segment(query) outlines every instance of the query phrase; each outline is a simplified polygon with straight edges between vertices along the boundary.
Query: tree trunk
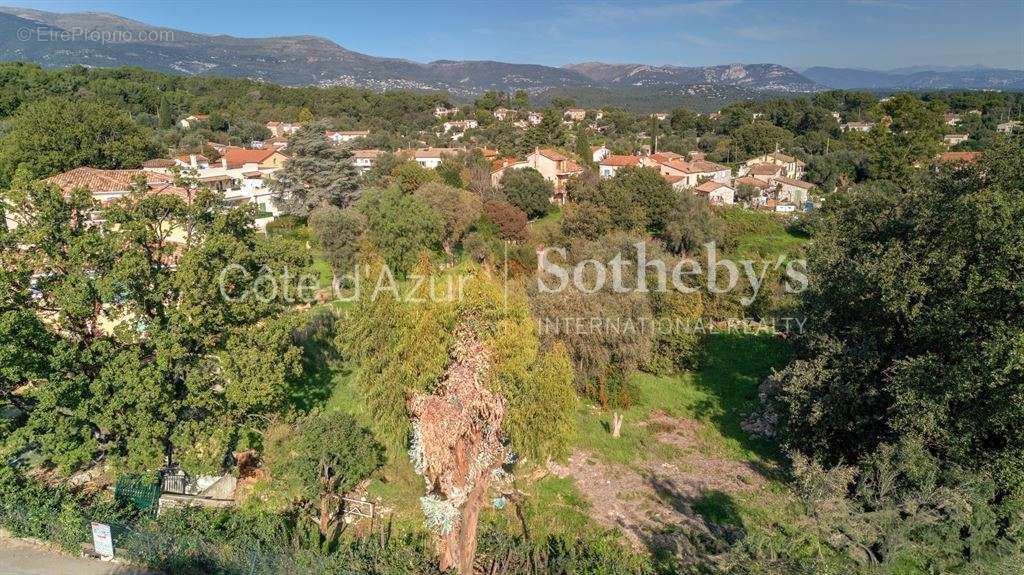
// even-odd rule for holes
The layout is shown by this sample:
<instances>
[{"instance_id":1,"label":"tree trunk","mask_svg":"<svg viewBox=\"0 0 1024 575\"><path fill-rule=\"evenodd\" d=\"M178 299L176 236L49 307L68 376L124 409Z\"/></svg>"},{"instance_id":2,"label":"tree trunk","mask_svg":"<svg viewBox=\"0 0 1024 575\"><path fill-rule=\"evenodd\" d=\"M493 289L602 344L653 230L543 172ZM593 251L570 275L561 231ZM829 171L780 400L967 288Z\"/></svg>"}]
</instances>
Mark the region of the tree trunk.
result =
<instances>
[{"instance_id":1,"label":"tree trunk","mask_svg":"<svg viewBox=\"0 0 1024 575\"><path fill-rule=\"evenodd\" d=\"M612 428L612 438L619 438L623 421L623 416L617 413L613 413Z\"/></svg>"},{"instance_id":2,"label":"tree trunk","mask_svg":"<svg viewBox=\"0 0 1024 575\"><path fill-rule=\"evenodd\" d=\"M481 478L477 483L463 507L460 522L450 533L442 537L439 542L440 562L440 567L442 571L452 568L460 575L471 575L474 571L474 561L477 544L476 535L479 516L489 484L489 479Z\"/></svg>"}]
</instances>

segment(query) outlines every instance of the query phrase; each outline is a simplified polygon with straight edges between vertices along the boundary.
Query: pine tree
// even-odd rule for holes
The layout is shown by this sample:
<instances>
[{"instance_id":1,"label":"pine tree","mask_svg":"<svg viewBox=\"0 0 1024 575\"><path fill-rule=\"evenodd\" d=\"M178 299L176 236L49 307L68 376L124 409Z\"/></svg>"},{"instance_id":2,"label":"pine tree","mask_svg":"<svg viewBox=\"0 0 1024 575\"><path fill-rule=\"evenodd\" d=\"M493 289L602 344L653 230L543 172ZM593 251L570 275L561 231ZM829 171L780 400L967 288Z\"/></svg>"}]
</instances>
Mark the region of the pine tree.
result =
<instances>
[{"instance_id":1,"label":"pine tree","mask_svg":"<svg viewBox=\"0 0 1024 575\"><path fill-rule=\"evenodd\" d=\"M352 203L358 196L358 173L351 161L352 153L346 148L333 145L324 135L324 125L311 125L303 128L290 139L288 150L291 156L282 169L275 173L269 184L274 196L274 201L284 212L300 216L306 216L318 207L331 205L343 208Z\"/></svg>"}]
</instances>

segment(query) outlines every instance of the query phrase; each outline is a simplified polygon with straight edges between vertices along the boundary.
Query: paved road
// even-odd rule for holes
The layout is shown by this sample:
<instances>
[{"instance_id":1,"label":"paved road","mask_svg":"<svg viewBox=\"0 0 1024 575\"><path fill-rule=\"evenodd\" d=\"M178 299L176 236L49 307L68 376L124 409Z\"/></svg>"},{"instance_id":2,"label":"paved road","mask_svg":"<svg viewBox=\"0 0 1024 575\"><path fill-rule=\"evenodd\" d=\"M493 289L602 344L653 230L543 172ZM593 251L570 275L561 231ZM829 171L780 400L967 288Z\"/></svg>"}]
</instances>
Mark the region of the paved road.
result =
<instances>
[{"instance_id":1,"label":"paved road","mask_svg":"<svg viewBox=\"0 0 1024 575\"><path fill-rule=\"evenodd\" d=\"M19 540L0 537L0 575L143 575L145 571L125 565L69 556L44 547Z\"/></svg>"}]
</instances>

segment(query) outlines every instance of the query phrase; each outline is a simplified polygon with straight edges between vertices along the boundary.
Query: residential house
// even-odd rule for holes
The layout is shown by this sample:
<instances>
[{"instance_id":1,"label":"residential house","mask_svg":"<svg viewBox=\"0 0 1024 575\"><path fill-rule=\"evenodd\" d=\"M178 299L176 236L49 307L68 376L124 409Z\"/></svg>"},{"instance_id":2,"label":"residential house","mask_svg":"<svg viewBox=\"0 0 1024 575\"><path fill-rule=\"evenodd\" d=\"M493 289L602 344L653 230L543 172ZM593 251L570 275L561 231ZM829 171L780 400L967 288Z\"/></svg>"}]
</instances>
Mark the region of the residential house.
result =
<instances>
[{"instance_id":1,"label":"residential house","mask_svg":"<svg viewBox=\"0 0 1024 575\"><path fill-rule=\"evenodd\" d=\"M373 166L382 152L381 150L373 149L352 150L353 165L362 173L369 171Z\"/></svg>"},{"instance_id":2,"label":"residential house","mask_svg":"<svg viewBox=\"0 0 1024 575\"><path fill-rule=\"evenodd\" d=\"M174 187L170 175L158 174L142 169L100 169L88 167L79 167L48 178L44 181L57 186L65 194L77 189L88 189L94 198L102 204L106 204L130 193L141 179L150 191L171 193L184 196L184 190Z\"/></svg>"},{"instance_id":3,"label":"residential house","mask_svg":"<svg viewBox=\"0 0 1024 575\"><path fill-rule=\"evenodd\" d=\"M461 131L477 128L478 124L477 120L469 119L471 120L460 120L448 121L443 124L443 129L445 133L447 133L452 130Z\"/></svg>"},{"instance_id":4,"label":"residential house","mask_svg":"<svg viewBox=\"0 0 1024 575\"><path fill-rule=\"evenodd\" d=\"M592 162L598 163L605 158L611 154L611 150L604 145L598 146L591 146L590 149L592 156Z\"/></svg>"},{"instance_id":5,"label":"residential house","mask_svg":"<svg viewBox=\"0 0 1024 575\"><path fill-rule=\"evenodd\" d=\"M455 107L449 107L445 105L439 105L435 107L434 114L435 117L439 118L446 117L458 113L459 108Z\"/></svg>"},{"instance_id":6,"label":"residential house","mask_svg":"<svg viewBox=\"0 0 1024 575\"><path fill-rule=\"evenodd\" d=\"M490 177L492 186L497 187L505 173L509 169L515 169L529 167L525 161L521 161L513 157L492 160Z\"/></svg>"},{"instance_id":7,"label":"residential house","mask_svg":"<svg viewBox=\"0 0 1024 575\"><path fill-rule=\"evenodd\" d=\"M668 113L660 112L659 113L655 113L651 114L651 116L659 121L664 121L668 119L669 115Z\"/></svg>"},{"instance_id":8,"label":"residential house","mask_svg":"<svg viewBox=\"0 0 1024 575\"><path fill-rule=\"evenodd\" d=\"M714 181L726 184L730 182L732 176L730 168L705 160L685 161L677 154L669 152L654 154L642 158L642 165L657 168L663 176L676 188L693 188L705 181Z\"/></svg>"},{"instance_id":9,"label":"residential house","mask_svg":"<svg viewBox=\"0 0 1024 575\"><path fill-rule=\"evenodd\" d=\"M868 132L874 127L875 123L871 122L848 122L840 125L841 131L846 132L856 131L857 132Z\"/></svg>"},{"instance_id":10,"label":"residential house","mask_svg":"<svg viewBox=\"0 0 1024 575\"><path fill-rule=\"evenodd\" d=\"M325 132L325 136L336 145L349 142L361 138L369 137L370 131L333 131L329 130Z\"/></svg>"},{"instance_id":11,"label":"residential house","mask_svg":"<svg viewBox=\"0 0 1024 575\"><path fill-rule=\"evenodd\" d=\"M515 115L515 110L510 109L501 107L495 109L492 113L493 117L500 121L504 121L507 119L513 118Z\"/></svg>"},{"instance_id":12,"label":"residential house","mask_svg":"<svg viewBox=\"0 0 1024 575\"><path fill-rule=\"evenodd\" d=\"M565 186L569 179L582 174L583 170L579 165L564 155L554 150L537 148L534 152L528 155L524 167L531 167L535 169L554 185L555 191L551 200L556 203L564 203L565 197Z\"/></svg>"},{"instance_id":13,"label":"residential house","mask_svg":"<svg viewBox=\"0 0 1024 575\"><path fill-rule=\"evenodd\" d=\"M754 206L764 206L766 202L770 199L770 191L772 186L769 182L748 175L734 179L733 186L737 191L741 186L750 186L756 190L756 195L748 201Z\"/></svg>"},{"instance_id":14,"label":"residential house","mask_svg":"<svg viewBox=\"0 0 1024 575\"><path fill-rule=\"evenodd\" d=\"M748 160L744 163L746 167L743 172L753 166L759 164L767 164L779 166L783 168L783 175L791 178L798 179L803 176L804 169L807 164L793 157L778 151L756 157Z\"/></svg>"},{"instance_id":15,"label":"residential house","mask_svg":"<svg viewBox=\"0 0 1024 575\"><path fill-rule=\"evenodd\" d=\"M998 124L996 129L998 133L1003 133L1007 134L1011 133L1016 130L1021 128L1022 124L1020 120L1013 120Z\"/></svg>"},{"instance_id":16,"label":"residential house","mask_svg":"<svg viewBox=\"0 0 1024 575\"><path fill-rule=\"evenodd\" d=\"M540 124L543 118L543 114L536 112L530 112L528 115L527 120L529 124L536 125Z\"/></svg>"},{"instance_id":17,"label":"residential house","mask_svg":"<svg viewBox=\"0 0 1024 575\"><path fill-rule=\"evenodd\" d=\"M201 154L184 154L173 158L174 165L183 168L204 169L209 167L210 161L207 157Z\"/></svg>"},{"instance_id":18,"label":"residential house","mask_svg":"<svg viewBox=\"0 0 1024 575\"><path fill-rule=\"evenodd\" d=\"M964 142L966 142L969 138L969 134L947 134L943 136L943 140L944 144L948 147L952 147Z\"/></svg>"},{"instance_id":19,"label":"residential house","mask_svg":"<svg viewBox=\"0 0 1024 575\"><path fill-rule=\"evenodd\" d=\"M518 129L524 129L524 130L529 127L530 123L526 120L517 120L512 123L513 127L517 128Z\"/></svg>"},{"instance_id":20,"label":"residential house","mask_svg":"<svg viewBox=\"0 0 1024 575\"><path fill-rule=\"evenodd\" d=\"M210 119L208 115L199 114L201 115L190 115L180 120L179 123L180 126L185 129L191 129L196 127L200 123L206 122Z\"/></svg>"},{"instance_id":21,"label":"residential house","mask_svg":"<svg viewBox=\"0 0 1024 575\"><path fill-rule=\"evenodd\" d=\"M955 126L961 122L961 117L959 114L951 113L952 112L944 114L944 120L947 125L952 127Z\"/></svg>"},{"instance_id":22,"label":"residential house","mask_svg":"<svg viewBox=\"0 0 1024 575\"><path fill-rule=\"evenodd\" d=\"M271 133L274 138L283 138L291 135L298 131L303 125L299 123L277 122L267 122L266 127Z\"/></svg>"},{"instance_id":23,"label":"residential house","mask_svg":"<svg viewBox=\"0 0 1024 575\"><path fill-rule=\"evenodd\" d=\"M599 174L602 178L610 178L615 176L619 168L629 166L636 167L641 166L641 158L637 156L625 155L609 155L598 162Z\"/></svg>"},{"instance_id":24,"label":"residential house","mask_svg":"<svg viewBox=\"0 0 1024 575\"><path fill-rule=\"evenodd\" d=\"M743 175L761 180L767 183L771 183L778 178L784 176L784 169L781 165L766 163L760 163L750 166Z\"/></svg>"},{"instance_id":25,"label":"residential house","mask_svg":"<svg viewBox=\"0 0 1024 575\"><path fill-rule=\"evenodd\" d=\"M224 152L221 159L223 166L229 169L234 169L239 168L248 164L254 164L258 169L265 170L275 170L283 167L288 158L285 154L276 149L268 149L256 150L234 147L228 147Z\"/></svg>"},{"instance_id":26,"label":"residential house","mask_svg":"<svg viewBox=\"0 0 1024 575\"><path fill-rule=\"evenodd\" d=\"M423 167L433 169L438 167L446 156L451 156L457 154L460 150L449 148L434 148L428 147L414 150L412 154L412 158Z\"/></svg>"},{"instance_id":27,"label":"residential house","mask_svg":"<svg viewBox=\"0 0 1024 575\"><path fill-rule=\"evenodd\" d=\"M695 187L694 191L698 196L706 198L710 204L717 205L730 205L734 203L735 199L735 190L729 185L724 183L713 181L706 181Z\"/></svg>"},{"instance_id":28,"label":"residential house","mask_svg":"<svg viewBox=\"0 0 1024 575\"><path fill-rule=\"evenodd\" d=\"M955 163L959 162L968 163L975 163L981 158L981 152L973 151L960 151L956 152L945 152L939 155L937 161L941 163Z\"/></svg>"},{"instance_id":29,"label":"residential house","mask_svg":"<svg viewBox=\"0 0 1024 575\"><path fill-rule=\"evenodd\" d=\"M777 188L776 193L776 200L781 204L789 203L795 205L799 210L803 210L804 206L810 199L810 190L815 186L811 183L782 176L776 179Z\"/></svg>"},{"instance_id":30,"label":"residential house","mask_svg":"<svg viewBox=\"0 0 1024 575\"><path fill-rule=\"evenodd\" d=\"M842 120L840 112L836 111L832 111L834 112L831 112L831 116L835 119L837 123L842 123Z\"/></svg>"},{"instance_id":31,"label":"residential house","mask_svg":"<svg viewBox=\"0 0 1024 575\"><path fill-rule=\"evenodd\" d=\"M586 118L586 109L580 108L568 108L564 113L564 117L567 119L575 122L582 121Z\"/></svg>"}]
</instances>

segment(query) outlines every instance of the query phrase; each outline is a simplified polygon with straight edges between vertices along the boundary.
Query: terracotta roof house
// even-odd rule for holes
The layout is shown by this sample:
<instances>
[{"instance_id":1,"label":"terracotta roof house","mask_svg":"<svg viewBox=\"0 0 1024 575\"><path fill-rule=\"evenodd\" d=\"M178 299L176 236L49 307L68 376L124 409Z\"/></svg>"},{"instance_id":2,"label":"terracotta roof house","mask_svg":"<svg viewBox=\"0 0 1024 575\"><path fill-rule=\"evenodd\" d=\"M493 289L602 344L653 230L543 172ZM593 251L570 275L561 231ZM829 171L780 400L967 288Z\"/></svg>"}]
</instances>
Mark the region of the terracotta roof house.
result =
<instances>
[{"instance_id":1,"label":"terracotta roof house","mask_svg":"<svg viewBox=\"0 0 1024 575\"><path fill-rule=\"evenodd\" d=\"M938 161L942 163L952 163L956 162L975 163L981 158L981 152L973 151L961 151L959 152L946 152L939 155Z\"/></svg>"},{"instance_id":2,"label":"terracotta roof house","mask_svg":"<svg viewBox=\"0 0 1024 575\"><path fill-rule=\"evenodd\" d=\"M353 165L362 172L365 172L372 168L378 158L383 152L377 149L362 149L358 150L353 150L352 153Z\"/></svg>"},{"instance_id":3,"label":"terracotta roof house","mask_svg":"<svg viewBox=\"0 0 1024 575\"><path fill-rule=\"evenodd\" d=\"M625 155L608 155L598 163L600 177L609 178L615 176L619 168L623 167L632 166L636 167L641 165L641 158L637 156Z\"/></svg>"},{"instance_id":4,"label":"terracotta roof house","mask_svg":"<svg viewBox=\"0 0 1024 575\"><path fill-rule=\"evenodd\" d=\"M766 190L770 188L770 184L766 181L761 179L750 176L744 176L734 180L734 186L745 185L752 186L761 190Z\"/></svg>"},{"instance_id":5,"label":"terracotta roof house","mask_svg":"<svg viewBox=\"0 0 1024 575\"><path fill-rule=\"evenodd\" d=\"M139 178L144 178L147 188L154 193L169 193L188 198L185 190L173 186L171 176L140 169L110 170L87 167L79 167L48 178L44 181L56 185L64 194L80 188L88 189L96 200L106 204L131 192Z\"/></svg>"},{"instance_id":6,"label":"terracotta roof house","mask_svg":"<svg viewBox=\"0 0 1024 575\"><path fill-rule=\"evenodd\" d=\"M260 168L278 168L282 167L287 159L285 155L278 150L273 148L256 150L234 147L229 147L225 149L222 159L223 167L229 169L241 168L249 164L254 164Z\"/></svg>"},{"instance_id":7,"label":"terracotta roof house","mask_svg":"<svg viewBox=\"0 0 1024 575\"><path fill-rule=\"evenodd\" d=\"M730 205L734 203L735 199L735 190L730 186L721 182L711 181L707 181L700 184L694 188L694 192L699 196L705 197L711 204L720 205Z\"/></svg>"},{"instance_id":8,"label":"terracotta roof house","mask_svg":"<svg viewBox=\"0 0 1024 575\"><path fill-rule=\"evenodd\" d=\"M801 211L810 198L809 191L815 187L814 184L804 181L791 179L783 176L775 179L778 186L776 193L776 198L780 204L790 203L794 205Z\"/></svg>"},{"instance_id":9,"label":"terracotta roof house","mask_svg":"<svg viewBox=\"0 0 1024 575\"><path fill-rule=\"evenodd\" d=\"M609 155L611 154L611 150L604 145L598 146L591 146L590 150L592 157L592 162L599 162Z\"/></svg>"},{"instance_id":10,"label":"terracotta roof house","mask_svg":"<svg viewBox=\"0 0 1024 575\"><path fill-rule=\"evenodd\" d=\"M566 156L555 150L546 148L537 148L534 152L528 155L524 167L532 167L541 173L547 180L552 182L555 191L552 201L558 203L564 202L564 192L567 181L571 178L583 173L583 169L577 164Z\"/></svg>"}]
</instances>

